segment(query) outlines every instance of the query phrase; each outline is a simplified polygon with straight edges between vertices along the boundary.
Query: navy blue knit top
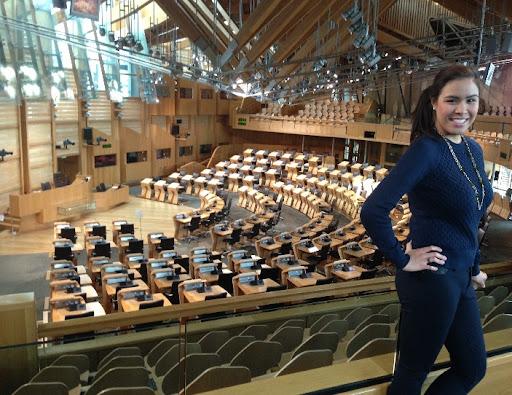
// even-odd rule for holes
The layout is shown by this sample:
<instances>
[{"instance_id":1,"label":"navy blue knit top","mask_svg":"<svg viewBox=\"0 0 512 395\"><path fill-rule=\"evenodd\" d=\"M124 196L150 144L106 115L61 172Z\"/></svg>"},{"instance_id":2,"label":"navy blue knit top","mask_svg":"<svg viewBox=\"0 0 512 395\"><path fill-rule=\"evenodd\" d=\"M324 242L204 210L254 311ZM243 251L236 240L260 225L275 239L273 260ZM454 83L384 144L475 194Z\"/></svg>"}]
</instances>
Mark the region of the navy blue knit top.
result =
<instances>
[{"instance_id":1,"label":"navy blue knit top","mask_svg":"<svg viewBox=\"0 0 512 395\"><path fill-rule=\"evenodd\" d=\"M456 165L445 141L441 138L424 136L417 139L400 159L396 166L367 199L361 211L361 220L371 238L385 256L401 269L408 263L409 258L394 235L389 214L403 195L407 193L411 212L409 239L415 249L431 245L440 246L447 257L444 267L455 269L472 268L473 275L478 274L480 257L477 234L479 221L492 200L492 188L484 172L483 154L479 145L472 139L465 137L483 180L485 188L485 200L480 211L478 208L474 190ZM477 188L480 198L481 194L481 186L464 143L450 143L465 172Z\"/></svg>"}]
</instances>

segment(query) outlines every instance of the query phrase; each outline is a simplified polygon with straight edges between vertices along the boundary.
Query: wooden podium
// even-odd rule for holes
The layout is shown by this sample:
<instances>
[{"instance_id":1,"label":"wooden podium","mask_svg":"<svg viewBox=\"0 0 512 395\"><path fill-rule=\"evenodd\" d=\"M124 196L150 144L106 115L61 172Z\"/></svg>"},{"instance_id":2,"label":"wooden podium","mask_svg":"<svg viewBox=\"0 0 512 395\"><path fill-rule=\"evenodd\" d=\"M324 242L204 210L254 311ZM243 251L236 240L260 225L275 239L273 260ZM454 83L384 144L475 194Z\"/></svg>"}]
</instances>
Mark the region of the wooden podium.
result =
<instances>
[{"instance_id":1,"label":"wooden podium","mask_svg":"<svg viewBox=\"0 0 512 395\"><path fill-rule=\"evenodd\" d=\"M94 203L91 191L92 186L88 181L88 177L77 176L73 183L67 186L52 189L44 191L36 191L26 194L11 194L9 198L9 214L14 217L18 217L20 221L19 231L23 231L37 229L47 227L55 222L70 218L77 217L88 211L94 210Z\"/></svg>"}]
</instances>

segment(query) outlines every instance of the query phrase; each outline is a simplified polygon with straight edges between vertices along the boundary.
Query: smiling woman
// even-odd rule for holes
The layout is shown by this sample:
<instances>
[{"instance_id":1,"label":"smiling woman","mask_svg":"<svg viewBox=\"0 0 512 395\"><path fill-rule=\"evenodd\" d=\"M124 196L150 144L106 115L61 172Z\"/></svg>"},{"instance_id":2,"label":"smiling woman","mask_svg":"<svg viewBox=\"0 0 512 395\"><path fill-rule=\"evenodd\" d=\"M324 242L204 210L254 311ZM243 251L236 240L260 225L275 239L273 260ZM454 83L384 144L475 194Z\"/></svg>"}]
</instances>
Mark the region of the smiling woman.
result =
<instances>
[{"instance_id":1,"label":"smiling woman","mask_svg":"<svg viewBox=\"0 0 512 395\"><path fill-rule=\"evenodd\" d=\"M478 224L492 198L492 189L485 175L482 150L474 140L463 136L475 119L478 110L479 92L476 73L463 65L455 65L440 71L435 78L433 84L422 93L414 114L411 145L396 166L367 199L361 211L361 220L368 233L381 252L397 266L396 287L402 307L399 330L399 356L397 369L388 393L419 395L424 380L443 345L449 350L453 365L433 382L425 394L467 394L485 375L485 351L478 307L473 287L485 286L486 275L479 267L480 255L477 240ZM404 251L393 233L389 216L390 211L404 194L407 194L412 215L407 247Z\"/></svg>"},{"instance_id":2,"label":"smiling woman","mask_svg":"<svg viewBox=\"0 0 512 395\"><path fill-rule=\"evenodd\" d=\"M444 86L438 98L432 101L432 106L435 113L435 126L438 133L445 136L452 141L456 143L460 143L462 134L467 131L475 119L478 111L479 103L479 88L472 78L466 78L464 79L458 79L451 81Z\"/></svg>"},{"instance_id":3,"label":"smiling woman","mask_svg":"<svg viewBox=\"0 0 512 395\"><path fill-rule=\"evenodd\" d=\"M423 91L415 109L411 137L411 142L415 140L422 135L436 137L453 134L460 135L466 131L474 121L478 111L479 97L478 74L468 67L461 65L453 65L442 70L438 73L432 85ZM461 142L457 137L455 142Z\"/></svg>"}]
</instances>

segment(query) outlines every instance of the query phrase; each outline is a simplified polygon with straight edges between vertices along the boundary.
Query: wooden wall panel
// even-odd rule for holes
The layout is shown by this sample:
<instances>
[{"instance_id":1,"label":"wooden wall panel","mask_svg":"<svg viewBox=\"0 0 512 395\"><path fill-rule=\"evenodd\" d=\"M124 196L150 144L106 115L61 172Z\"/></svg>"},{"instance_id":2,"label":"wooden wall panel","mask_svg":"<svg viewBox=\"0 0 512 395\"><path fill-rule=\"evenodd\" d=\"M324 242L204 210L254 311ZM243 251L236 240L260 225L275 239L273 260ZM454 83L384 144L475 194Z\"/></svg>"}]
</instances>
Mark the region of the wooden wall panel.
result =
<instances>
[{"instance_id":1,"label":"wooden wall panel","mask_svg":"<svg viewBox=\"0 0 512 395\"><path fill-rule=\"evenodd\" d=\"M121 182L127 182L138 181L143 178L148 177L151 173L151 141L146 134L140 133L131 129L126 127L122 127L120 133L120 148L121 146L119 162L121 170ZM146 161L134 163L127 163L127 153L132 152L143 152L146 151Z\"/></svg>"},{"instance_id":2,"label":"wooden wall panel","mask_svg":"<svg viewBox=\"0 0 512 395\"><path fill-rule=\"evenodd\" d=\"M78 155L80 146L79 141L79 130L78 107L77 101L71 100L63 100L58 103L55 109L56 144L61 146L62 148L56 150L58 157L67 156ZM68 139L75 143L75 145L70 145L65 150L62 144L65 139Z\"/></svg>"},{"instance_id":3,"label":"wooden wall panel","mask_svg":"<svg viewBox=\"0 0 512 395\"><path fill-rule=\"evenodd\" d=\"M215 122L214 126L215 130L215 145L217 146L221 145L230 144L232 141L233 130L229 122L229 117L226 115L216 115L215 118Z\"/></svg>"},{"instance_id":4,"label":"wooden wall panel","mask_svg":"<svg viewBox=\"0 0 512 395\"><path fill-rule=\"evenodd\" d=\"M178 79L176 95L176 115L197 115L198 100L198 96L196 83L192 81L183 79ZM184 98L182 93L182 89L191 90L192 98Z\"/></svg>"},{"instance_id":5,"label":"wooden wall panel","mask_svg":"<svg viewBox=\"0 0 512 395\"><path fill-rule=\"evenodd\" d=\"M195 147L196 154L195 157L197 161L201 161L210 157L212 154L216 144L215 125L215 116L209 115L199 115L194 117L195 125L194 124ZM201 154L201 145L211 145L211 151L203 154Z\"/></svg>"},{"instance_id":6,"label":"wooden wall panel","mask_svg":"<svg viewBox=\"0 0 512 395\"><path fill-rule=\"evenodd\" d=\"M153 115L150 119L149 129L152 149L152 161L151 174L154 176L169 176L175 167L176 149L174 137L170 133L170 127L172 123L172 119L170 117ZM156 151L160 149L170 149L170 154L168 157L157 159Z\"/></svg>"},{"instance_id":7,"label":"wooden wall panel","mask_svg":"<svg viewBox=\"0 0 512 395\"><path fill-rule=\"evenodd\" d=\"M31 189L39 189L41 183L53 180L52 145L52 131L51 126L50 101L27 101L27 129L30 176Z\"/></svg>"},{"instance_id":8,"label":"wooden wall panel","mask_svg":"<svg viewBox=\"0 0 512 395\"><path fill-rule=\"evenodd\" d=\"M94 140L98 136L100 136L107 139L107 143L112 146L104 149L102 145L97 145L87 146L86 149L88 159L87 174L93 176L93 185L97 185L102 182L106 184L115 184L120 183L120 156L118 142L112 139L112 137L96 129L93 129ZM115 166L99 167L95 167L95 157L101 155L110 155L112 154L116 155L116 162Z\"/></svg>"},{"instance_id":9,"label":"wooden wall panel","mask_svg":"<svg viewBox=\"0 0 512 395\"><path fill-rule=\"evenodd\" d=\"M142 133L145 131L144 126L144 107L140 99L141 98L126 98L122 104L122 109L121 126L126 127L138 133Z\"/></svg>"},{"instance_id":10,"label":"wooden wall panel","mask_svg":"<svg viewBox=\"0 0 512 395\"><path fill-rule=\"evenodd\" d=\"M0 148L13 153L14 155L6 156L3 162L0 162L0 178L2 181L0 184L0 211L4 211L8 207L9 194L14 193L20 193L21 186L20 177L20 159L18 129L18 107L14 101L0 100L0 112L2 115L0 118Z\"/></svg>"},{"instance_id":11,"label":"wooden wall panel","mask_svg":"<svg viewBox=\"0 0 512 395\"><path fill-rule=\"evenodd\" d=\"M197 84L197 92L198 100L197 98L198 106L198 115L216 115L216 101L217 97L216 93L211 85Z\"/></svg>"},{"instance_id":12,"label":"wooden wall panel","mask_svg":"<svg viewBox=\"0 0 512 395\"><path fill-rule=\"evenodd\" d=\"M108 99L105 92L98 92L96 99L91 99L88 101L89 105L89 111L90 115L88 119L87 126L95 128L103 133L108 136L112 135L112 116L111 103Z\"/></svg>"},{"instance_id":13,"label":"wooden wall panel","mask_svg":"<svg viewBox=\"0 0 512 395\"><path fill-rule=\"evenodd\" d=\"M216 114L219 115L229 115L229 105L230 101L227 97L227 93L225 92L217 92L216 94L217 98L216 105Z\"/></svg>"}]
</instances>

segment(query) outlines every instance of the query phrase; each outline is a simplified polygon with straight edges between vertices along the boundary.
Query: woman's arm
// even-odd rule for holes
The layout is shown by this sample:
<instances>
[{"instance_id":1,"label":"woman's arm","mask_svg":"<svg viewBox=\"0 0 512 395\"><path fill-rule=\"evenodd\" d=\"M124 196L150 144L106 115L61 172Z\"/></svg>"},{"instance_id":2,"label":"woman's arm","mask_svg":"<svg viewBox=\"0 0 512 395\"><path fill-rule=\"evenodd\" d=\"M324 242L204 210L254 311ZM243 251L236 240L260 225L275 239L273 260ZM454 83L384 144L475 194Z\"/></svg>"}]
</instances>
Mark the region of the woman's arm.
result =
<instances>
[{"instance_id":1,"label":"woman's arm","mask_svg":"<svg viewBox=\"0 0 512 395\"><path fill-rule=\"evenodd\" d=\"M394 234L389 214L401 197L410 191L438 164L439 148L436 141L428 137L422 137L413 143L401 158L397 164L372 193L365 202L361 211L361 220L367 232L382 253L400 269L407 265L409 258L399 243Z\"/></svg>"}]
</instances>

